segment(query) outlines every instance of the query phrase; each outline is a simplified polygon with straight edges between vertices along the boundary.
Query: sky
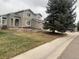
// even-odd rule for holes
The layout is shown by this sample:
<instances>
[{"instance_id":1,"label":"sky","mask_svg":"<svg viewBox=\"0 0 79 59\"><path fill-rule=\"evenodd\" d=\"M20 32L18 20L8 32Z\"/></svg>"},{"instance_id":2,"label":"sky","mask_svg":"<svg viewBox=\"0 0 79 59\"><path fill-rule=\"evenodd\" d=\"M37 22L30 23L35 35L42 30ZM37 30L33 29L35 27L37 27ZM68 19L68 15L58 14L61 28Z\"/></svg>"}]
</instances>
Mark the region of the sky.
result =
<instances>
[{"instance_id":1,"label":"sky","mask_svg":"<svg viewBox=\"0 0 79 59\"><path fill-rule=\"evenodd\" d=\"M46 12L46 8L48 0L0 0L0 15L5 14L12 12L20 11L21 10L30 9L35 13L41 13L43 16L44 19L47 15ZM78 22L79 21L78 16L79 18L79 0L78 0L76 6L77 4L77 9L76 10L77 14L77 18L76 22Z\"/></svg>"},{"instance_id":2,"label":"sky","mask_svg":"<svg viewBox=\"0 0 79 59\"><path fill-rule=\"evenodd\" d=\"M45 18L47 16L45 10L46 12L46 8L48 0L0 0L0 15L12 12L14 12L27 9L31 9L34 13L40 13L44 16L42 17Z\"/></svg>"}]
</instances>

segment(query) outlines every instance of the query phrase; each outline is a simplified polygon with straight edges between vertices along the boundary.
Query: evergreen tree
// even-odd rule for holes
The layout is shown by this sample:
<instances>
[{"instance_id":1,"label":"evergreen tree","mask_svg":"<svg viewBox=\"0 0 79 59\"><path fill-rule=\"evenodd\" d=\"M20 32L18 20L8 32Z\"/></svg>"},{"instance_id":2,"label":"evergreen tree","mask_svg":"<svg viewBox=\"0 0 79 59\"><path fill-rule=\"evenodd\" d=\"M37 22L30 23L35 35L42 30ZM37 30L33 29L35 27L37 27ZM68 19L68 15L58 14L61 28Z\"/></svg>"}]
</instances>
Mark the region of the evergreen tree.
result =
<instances>
[{"instance_id":1,"label":"evergreen tree","mask_svg":"<svg viewBox=\"0 0 79 59\"><path fill-rule=\"evenodd\" d=\"M79 22L78 20L77 27L78 32L79 30Z\"/></svg>"},{"instance_id":2,"label":"evergreen tree","mask_svg":"<svg viewBox=\"0 0 79 59\"><path fill-rule=\"evenodd\" d=\"M53 32L55 32L55 30L60 31L58 32L63 32L67 31L71 26L72 28L74 21L75 23L76 16L76 12L73 11L76 9L76 5L74 8L74 4L75 4L77 0L49 0L48 2L47 11L48 15L45 20L44 27L44 29L48 29Z\"/></svg>"}]
</instances>

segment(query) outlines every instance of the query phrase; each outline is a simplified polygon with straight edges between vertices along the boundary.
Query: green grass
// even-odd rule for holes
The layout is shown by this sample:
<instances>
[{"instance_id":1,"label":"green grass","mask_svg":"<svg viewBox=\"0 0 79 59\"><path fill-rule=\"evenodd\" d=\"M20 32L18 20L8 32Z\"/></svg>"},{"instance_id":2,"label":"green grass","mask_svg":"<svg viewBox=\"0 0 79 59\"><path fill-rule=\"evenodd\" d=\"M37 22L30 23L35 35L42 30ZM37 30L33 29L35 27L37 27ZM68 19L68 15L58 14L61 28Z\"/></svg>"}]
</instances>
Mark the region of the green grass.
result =
<instances>
[{"instance_id":1,"label":"green grass","mask_svg":"<svg viewBox=\"0 0 79 59\"><path fill-rule=\"evenodd\" d=\"M29 50L38 46L45 43L50 41L60 36L57 35L50 35L42 33L38 33L26 32L27 33L22 32L8 31L0 31L0 59L9 59L17 55Z\"/></svg>"}]
</instances>

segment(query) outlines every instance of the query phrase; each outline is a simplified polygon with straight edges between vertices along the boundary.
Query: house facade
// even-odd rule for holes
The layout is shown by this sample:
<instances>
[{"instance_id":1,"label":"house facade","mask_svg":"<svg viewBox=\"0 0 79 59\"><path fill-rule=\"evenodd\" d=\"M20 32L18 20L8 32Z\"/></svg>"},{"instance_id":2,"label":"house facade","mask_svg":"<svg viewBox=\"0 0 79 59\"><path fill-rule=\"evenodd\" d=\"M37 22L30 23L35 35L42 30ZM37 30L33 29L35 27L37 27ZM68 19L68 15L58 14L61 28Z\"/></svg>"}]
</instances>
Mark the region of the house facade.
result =
<instances>
[{"instance_id":1,"label":"house facade","mask_svg":"<svg viewBox=\"0 0 79 59\"><path fill-rule=\"evenodd\" d=\"M32 28L41 29L43 28L43 24L41 23L43 23L42 19L42 15L40 14L36 14L32 11L29 9L25 10L24 10L13 13L11 13L3 15L0 16L0 26L1 28L4 24L5 25L9 28L30 28L28 27Z\"/></svg>"}]
</instances>

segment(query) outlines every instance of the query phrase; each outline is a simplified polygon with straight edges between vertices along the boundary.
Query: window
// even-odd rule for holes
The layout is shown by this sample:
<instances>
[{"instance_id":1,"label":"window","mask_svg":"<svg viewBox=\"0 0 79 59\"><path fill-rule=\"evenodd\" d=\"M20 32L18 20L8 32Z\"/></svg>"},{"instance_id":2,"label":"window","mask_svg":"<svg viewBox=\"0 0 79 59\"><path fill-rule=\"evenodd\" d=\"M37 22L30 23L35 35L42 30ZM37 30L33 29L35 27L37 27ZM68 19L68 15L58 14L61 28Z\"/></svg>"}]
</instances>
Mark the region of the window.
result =
<instances>
[{"instance_id":1,"label":"window","mask_svg":"<svg viewBox=\"0 0 79 59\"><path fill-rule=\"evenodd\" d=\"M5 24L5 20L2 20L2 24Z\"/></svg>"},{"instance_id":2,"label":"window","mask_svg":"<svg viewBox=\"0 0 79 59\"><path fill-rule=\"evenodd\" d=\"M30 25L30 21L27 21L27 24Z\"/></svg>"},{"instance_id":3,"label":"window","mask_svg":"<svg viewBox=\"0 0 79 59\"><path fill-rule=\"evenodd\" d=\"M27 16L31 16L31 14L27 13Z\"/></svg>"}]
</instances>

